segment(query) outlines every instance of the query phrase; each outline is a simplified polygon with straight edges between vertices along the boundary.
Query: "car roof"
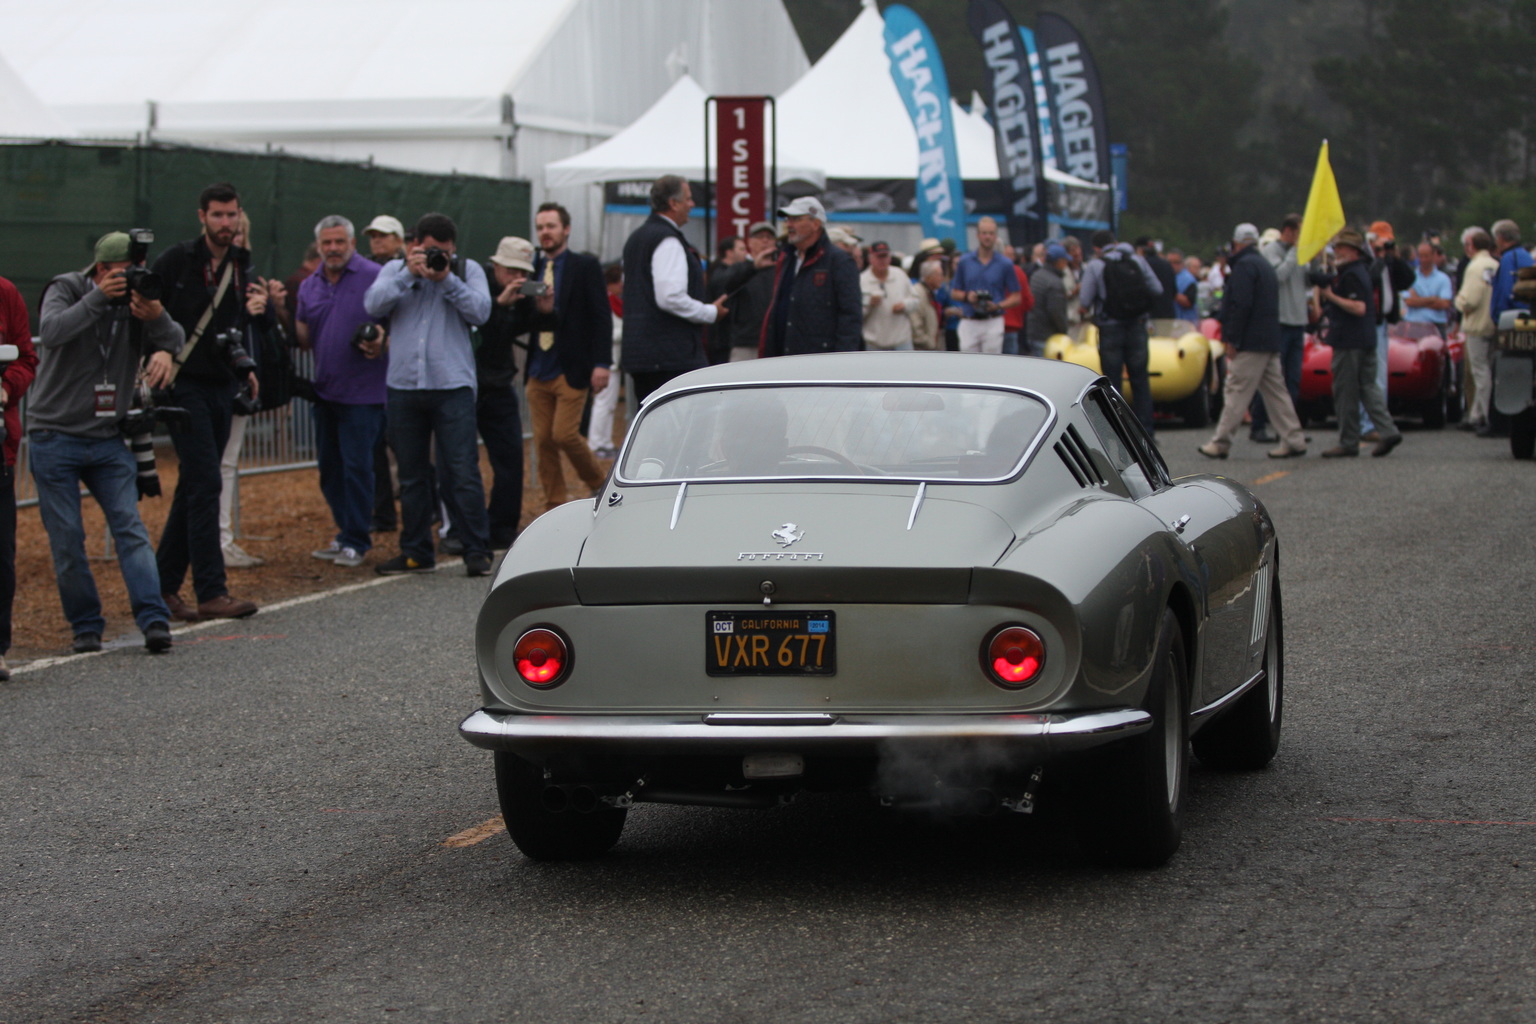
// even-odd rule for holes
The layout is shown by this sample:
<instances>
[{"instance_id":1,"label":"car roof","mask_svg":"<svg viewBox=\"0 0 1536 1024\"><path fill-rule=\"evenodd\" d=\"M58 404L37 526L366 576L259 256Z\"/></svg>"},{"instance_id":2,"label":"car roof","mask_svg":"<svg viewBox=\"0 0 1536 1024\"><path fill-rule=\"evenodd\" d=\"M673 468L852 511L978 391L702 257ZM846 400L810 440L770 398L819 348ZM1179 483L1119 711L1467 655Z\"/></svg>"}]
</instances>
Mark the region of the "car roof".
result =
<instances>
[{"instance_id":1,"label":"car roof","mask_svg":"<svg viewBox=\"0 0 1536 1024\"><path fill-rule=\"evenodd\" d=\"M720 364L677 376L647 398L646 404L681 390L737 385L794 384L818 383L847 384L882 382L984 387L1000 385L1037 391L1062 408L1071 405L1098 375L1083 367L1062 361L1030 357L941 352L908 352L865 351L786 356Z\"/></svg>"}]
</instances>

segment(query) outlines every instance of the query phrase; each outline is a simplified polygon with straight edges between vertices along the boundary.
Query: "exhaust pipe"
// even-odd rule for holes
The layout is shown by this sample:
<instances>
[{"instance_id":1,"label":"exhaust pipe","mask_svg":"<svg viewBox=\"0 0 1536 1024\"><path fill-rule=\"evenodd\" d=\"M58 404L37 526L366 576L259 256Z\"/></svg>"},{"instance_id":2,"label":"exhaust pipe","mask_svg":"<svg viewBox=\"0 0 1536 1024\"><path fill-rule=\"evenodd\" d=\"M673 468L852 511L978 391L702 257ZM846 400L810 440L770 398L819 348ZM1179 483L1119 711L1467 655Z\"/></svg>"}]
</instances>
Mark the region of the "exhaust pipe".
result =
<instances>
[{"instance_id":1,"label":"exhaust pipe","mask_svg":"<svg viewBox=\"0 0 1536 1024\"><path fill-rule=\"evenodd\" d=\"M571 810L584 814L590 813L598 808L598 798L596 794L589 786L576 786L569 792L569 806Z\"/></svg>"}]
</instances>

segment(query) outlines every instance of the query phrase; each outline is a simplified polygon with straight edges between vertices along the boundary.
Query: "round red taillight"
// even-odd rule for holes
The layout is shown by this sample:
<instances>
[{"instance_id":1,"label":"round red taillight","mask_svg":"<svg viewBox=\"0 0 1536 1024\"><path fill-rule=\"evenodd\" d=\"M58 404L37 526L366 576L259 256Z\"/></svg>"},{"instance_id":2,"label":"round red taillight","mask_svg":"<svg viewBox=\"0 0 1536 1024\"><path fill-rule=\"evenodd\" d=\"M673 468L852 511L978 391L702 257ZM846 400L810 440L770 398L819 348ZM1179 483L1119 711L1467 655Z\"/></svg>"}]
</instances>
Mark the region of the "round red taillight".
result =
<instances>
[{"instance_id":1,"label":"round red taillight","mask_svg":"<svg viewBox=\"0 0 1536 1024\"><path fill-rule=\"evenodd\" d=\"M1018 688L1028 685L1038 678L1045 658L1044 644L1040 637L1031 630L1020 626L1009 626L998 630L990 639L985 650L985 663L994 681L1005 687Z\"/></svg>"},{"instance_id":2,"label":"round red taillight","mask_svg":"<svg viewBox=\"0 0 1536 1024\"><path fill-rule=\"evenodd\" d=\"M551 629L532 629L522 635L515 646L513 656L517 672L525 682L534 687L545 688L557 685L562 682L570 660L570 653L565 640Z\"/></svg>"}]
</instances>

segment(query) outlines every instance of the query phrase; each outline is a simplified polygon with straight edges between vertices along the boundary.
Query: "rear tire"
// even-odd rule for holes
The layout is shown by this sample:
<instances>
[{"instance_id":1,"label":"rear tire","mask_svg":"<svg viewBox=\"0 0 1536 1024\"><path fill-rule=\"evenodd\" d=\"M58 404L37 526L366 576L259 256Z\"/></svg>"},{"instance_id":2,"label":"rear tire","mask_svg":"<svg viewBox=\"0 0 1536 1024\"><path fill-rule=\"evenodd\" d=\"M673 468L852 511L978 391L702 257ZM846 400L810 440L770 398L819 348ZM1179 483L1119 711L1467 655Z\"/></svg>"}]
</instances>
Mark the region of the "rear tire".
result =
<instances>
[{"instance_id":1,"label":"rear tire","mask_svg":"<svg viewBox=\"0 0 1536 1024\"><path fill-rule=\"evenodd\" d=\"M1536 453L1536 407L1530 407L1509 418L1509 436L1511 453L1515 459L1528 460Z\"/></svg>"},{"instance_id":2,"label":"rear tire","mask_svg":"<svg viewBox=\"0 0 1536 1024\"><path fill-rule=\"evenodd\" d=\"M542 771L534 764L509 752L498 751L494 754L498 796L509 835L520 850L531 859L551 861L583 859L602 855L616 844L624 828L627 810L602 805L587 814L569 809L552 812L544 806L543 792L546 787Z\"/></svg>"},{"instance_id":3,"label":"rear tire","mask_svg":"<svg viewBox=\"0 0 1536 1024\"><path fill-rule=\"evenodd\" d=\"M1214 768L1234 770L1255 770L1265 768L1278 752L1283 718L1283 619L1279 583L1277 579L1273 586L1266 636L1264 679L1237 700L1232 707L1195 734L1192 743L1194 752L1204 764Z\"/></svg>"},{"instance_id":4,"label":"rear tire","mask_svg":"<svg viewBox=\"0 0 1536 1024\"><path fill-rule=\"evenodd\" d=\"M1154 724L1146 733L1108 748L1084 775L1082 815L1079 828L1080 838L1091 853L1106 862L1130 867L1156 867L1165 863L1180 846L1189 760L1186 712L1187 666L1183 636L1171 611L1165 610L1160 629L1152 675L1143 707L1153 714Z\"/></svg>"},{"instance_id":5,"label":"rear tire","mask_svg":"<svg viewBox=\"0 0 1536 1024\"><path fill-rule=\"evenodd\" d=\"M1209 366L1198 388L1184 399L1179 402L1177 412L1186 427L1201 428L1208 426L1211 421L1211 374Z\"/></svg>"}]
</instances>

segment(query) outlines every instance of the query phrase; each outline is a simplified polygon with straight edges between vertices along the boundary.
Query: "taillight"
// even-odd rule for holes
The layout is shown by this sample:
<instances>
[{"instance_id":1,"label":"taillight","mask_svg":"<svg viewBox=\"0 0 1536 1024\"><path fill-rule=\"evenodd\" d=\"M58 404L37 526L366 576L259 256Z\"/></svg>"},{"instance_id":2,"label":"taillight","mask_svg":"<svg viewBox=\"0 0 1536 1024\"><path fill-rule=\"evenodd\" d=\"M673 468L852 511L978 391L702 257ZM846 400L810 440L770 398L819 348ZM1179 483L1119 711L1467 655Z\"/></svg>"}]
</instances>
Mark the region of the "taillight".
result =
<instances>
[{"instance_id":1,"label":"taillight","mask_svg":"<svg viewBox=\"0 0 1536 1024\"><path fill-rule=\"evenodd\" d=\"M984 663L993 681L1006 688L1021 688L1033 682L1039 677L1045 658L1044 644L1040 637L1031 630L1021 626L1007 626L994 633L984 648Z\"/></svg>"},{"instance_id":2,"label":"taillight","mask_svg":"<svg viewBox=\"0 0 1536 1024\"><path fill-rule=\"evenodd\" d=\"M524 633L516 643L513 654L514 662L517 672L526 683L537 688L550 688L563 682L570 660L570 652L565 639L552 630L539 628Z\"/></svg>"}]
</instances>

